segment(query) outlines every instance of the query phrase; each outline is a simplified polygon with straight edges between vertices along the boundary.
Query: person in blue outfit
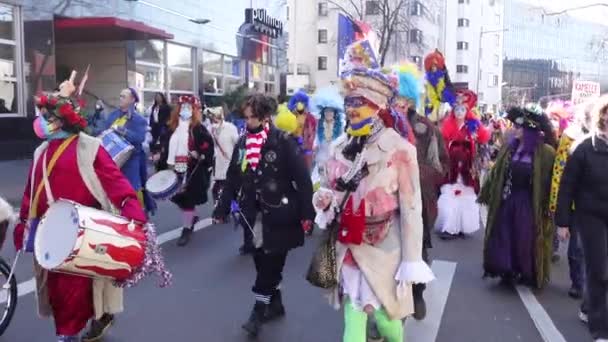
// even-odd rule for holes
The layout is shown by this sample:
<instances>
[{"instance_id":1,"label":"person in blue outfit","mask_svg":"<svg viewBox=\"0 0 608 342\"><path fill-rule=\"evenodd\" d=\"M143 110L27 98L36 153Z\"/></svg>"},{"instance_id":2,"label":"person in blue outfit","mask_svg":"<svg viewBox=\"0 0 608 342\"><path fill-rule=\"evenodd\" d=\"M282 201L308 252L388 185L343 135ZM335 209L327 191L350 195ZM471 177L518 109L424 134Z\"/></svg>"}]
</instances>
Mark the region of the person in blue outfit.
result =
<instances>
[{"instance_id":1,"label":"person in blue outfit","mask_svg":"<svg viewBox=\"0 0 608 342\"><path fill-rule=\"evenodd\" d=\"M112 129L130 143L135 148L129 160L122 166L121 170L130 183L133 188L137 193L141 204L144 205L144 189L146 177L145 166L145 154L142 145L145 139L147 124L146 119L136 111L135 106L139 101L137 93L132 87L121 90L119 102L119 108L108 115L97 127L96 136L107 130Z\"/></svg>"}]
</instances>

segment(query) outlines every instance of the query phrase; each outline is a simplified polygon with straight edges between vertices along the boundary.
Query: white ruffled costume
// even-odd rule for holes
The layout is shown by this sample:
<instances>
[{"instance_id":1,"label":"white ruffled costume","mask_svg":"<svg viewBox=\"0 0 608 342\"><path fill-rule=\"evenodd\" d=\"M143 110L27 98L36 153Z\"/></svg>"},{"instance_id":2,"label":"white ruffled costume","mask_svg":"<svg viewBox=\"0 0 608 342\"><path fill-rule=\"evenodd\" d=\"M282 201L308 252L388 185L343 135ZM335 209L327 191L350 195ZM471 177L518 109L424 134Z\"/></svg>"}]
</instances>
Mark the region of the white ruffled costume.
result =
<instances>
[{"instance_id":1,"label":"white ruffled costume","mask_svg":"<svg viewBox=\"0 0 608 342\"><path fill-rule=\"evenodd\" d=\"M448 233L452 235L465 234L471 234L480 229L480 207L477 201L477 195L473 187L465 185L459 176L457 182L452 184L446 184L441 187L441 194L438 200L438 215L435 224L436 230L441 233Z\"/></svg>"}]
</instances>

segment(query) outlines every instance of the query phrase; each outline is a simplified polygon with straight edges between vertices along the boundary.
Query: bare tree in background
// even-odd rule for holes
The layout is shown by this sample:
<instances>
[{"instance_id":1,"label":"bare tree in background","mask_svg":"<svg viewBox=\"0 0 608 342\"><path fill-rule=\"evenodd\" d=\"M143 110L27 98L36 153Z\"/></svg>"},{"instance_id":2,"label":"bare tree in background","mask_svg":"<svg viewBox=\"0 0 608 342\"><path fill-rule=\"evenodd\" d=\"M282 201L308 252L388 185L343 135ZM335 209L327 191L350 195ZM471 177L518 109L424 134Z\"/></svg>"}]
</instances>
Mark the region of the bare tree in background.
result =
<instances>
[{"instance_id":1,"label":"bare tree in background","mask_svg":"<svg viewBox=\"0 0 608 342\"><path fill-rule=\"evenodd\" d=\"M407 11L409 0L381 0L373 2L377 6L374 8L366 8L367 1L361 0L328 0L329 3L335 6L345 15L354 20L366 20L376 32L378 36L380 45L379 52L380 65L384 65L388 53L396 34L400 32L408 32L409 28L408 13Z\"/></svg>"}]
</instances>

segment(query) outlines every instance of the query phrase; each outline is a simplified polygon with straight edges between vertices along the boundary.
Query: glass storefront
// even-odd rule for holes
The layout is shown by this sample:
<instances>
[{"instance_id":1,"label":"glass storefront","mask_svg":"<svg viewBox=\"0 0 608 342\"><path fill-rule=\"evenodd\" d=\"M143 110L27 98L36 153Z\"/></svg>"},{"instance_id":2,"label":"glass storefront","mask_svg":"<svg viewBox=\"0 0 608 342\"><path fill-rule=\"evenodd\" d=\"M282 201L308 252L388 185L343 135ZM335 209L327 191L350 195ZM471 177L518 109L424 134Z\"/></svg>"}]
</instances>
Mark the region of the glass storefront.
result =
<instances>
[{"instance_id":1,"label":"glass storefront","mask_svg":"<svg viewBox=\"0 0 608 342\"><path fill-rule=\"evenodd\" d=\"M22 54L21 50L22 48L20 36L21 29L19 17L19 12L18 7L0 3L0 116L12 115L13 116L22 115L21 105L22 103L22 75L21 66Z\"/></svg>"}]
</instances>

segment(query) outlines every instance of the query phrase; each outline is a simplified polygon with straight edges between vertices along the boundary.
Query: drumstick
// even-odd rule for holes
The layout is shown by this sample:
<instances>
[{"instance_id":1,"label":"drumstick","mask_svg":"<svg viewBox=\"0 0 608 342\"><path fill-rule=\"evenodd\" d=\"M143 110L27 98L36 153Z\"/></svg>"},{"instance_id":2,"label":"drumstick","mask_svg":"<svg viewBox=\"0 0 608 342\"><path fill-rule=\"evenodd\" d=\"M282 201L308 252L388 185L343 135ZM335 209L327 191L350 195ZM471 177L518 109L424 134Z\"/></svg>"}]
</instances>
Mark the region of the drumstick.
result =
<instances>
[{"instance_id":1,"label":"drumstick","mask_svg":"<svg viewBox=\"0 0 608 342\"><path fill-rule=\"evenodd\" d=\"M90 64L89 64L86 69L85 73L82 79L81 80L77 93L77 96L81 96L84 89L84 87L88 79L88 75L90 67Z\"/></svg>"},{"instance_id":2,"label":"drumstick","mask_svg":"<svg viewBox=\"0 0 608 342\"><path fill-rule=\"evenodd\" d=\"M246 218L242 212L242 211L239 210L238 212L241 216L243 220L247 226L248 228L251 232L254 238L256 238L256 235L253 228L251 226Z\"/></svg>"},{"instance_id":3,"label":"drumstick","mask_svg":"<svg viewBox=\"0 0 608 342\"><path fill-rule=\"evenodd\" d=\"M9 289L10 287L10 281L14 274L15 269L19 258L22 252L22 249L19 249L16 254L15 259L13 262L9 275L5 284L3 284L2 288L5 289Z\"/></svg>"}]
</instances>

